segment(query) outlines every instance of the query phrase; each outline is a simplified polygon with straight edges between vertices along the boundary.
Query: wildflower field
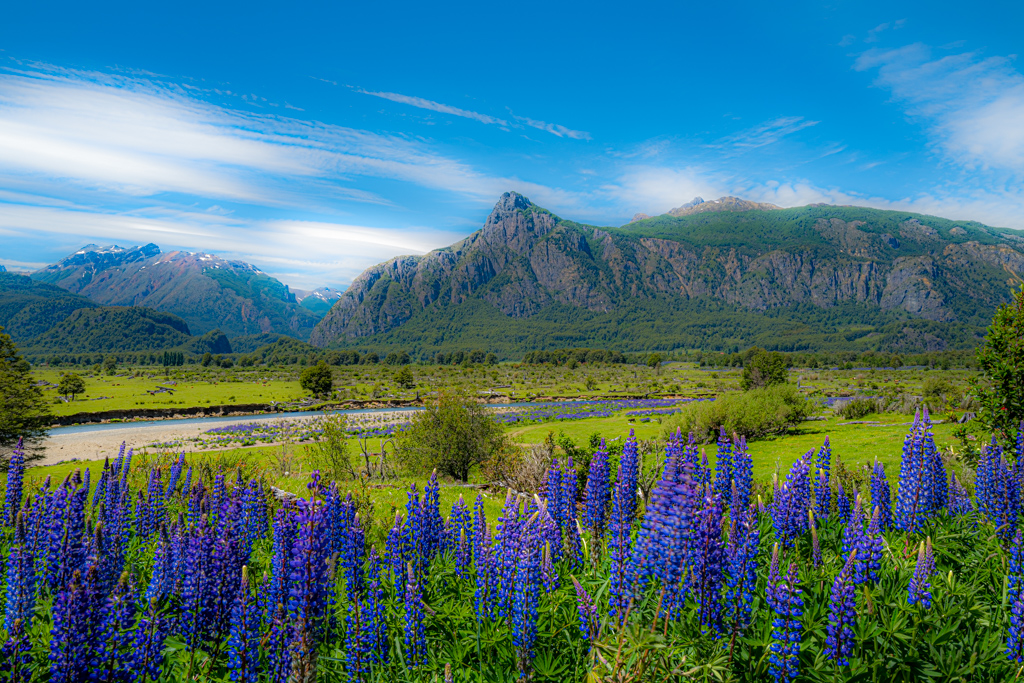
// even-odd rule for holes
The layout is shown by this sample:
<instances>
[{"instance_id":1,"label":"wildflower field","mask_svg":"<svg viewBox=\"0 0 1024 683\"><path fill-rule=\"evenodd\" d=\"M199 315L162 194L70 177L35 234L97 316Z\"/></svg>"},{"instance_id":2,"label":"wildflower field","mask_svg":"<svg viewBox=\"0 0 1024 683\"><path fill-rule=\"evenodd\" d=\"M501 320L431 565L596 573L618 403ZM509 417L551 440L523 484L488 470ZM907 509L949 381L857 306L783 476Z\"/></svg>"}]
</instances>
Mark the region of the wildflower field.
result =
<instances>
[{"instance_id":1,"label":"wildflower field","mask_svg":"<svg viewBox=\"0 0 1024 683\"><path fill-rule=\"evenodd\" d=\"M1024 481L1024 441L1005 451L994 441L984 450L976 472L959 461L943 461L926 411L915 420L905 440L898 473L877 463L862 491L837 476L828 440L796 460L786 476L757 482L746 442L721 435L710 467L695 443L678 434L666 444L660 479L645 498L638 494L641 465L635 438L630 437L616 458L599 448L582 478L571 459L553 462L543 489L532 495L509 493L500 514L489 520L482 497L441 508L436 476L420 491L413 487L383 542L369 543L362 502L314 471L301 498L282 493L256 466L222 472L180 456L133 466L131 451L124 451L94 479L88 469L27 489L20 451L13 457L6 484L1 541L3 614L0 681L108 682L209 681L666 681L683 680L788 681L1007 681L1019 675L1024 656L1024 543L1017 529Z\"/></svg>"}]
</instances>

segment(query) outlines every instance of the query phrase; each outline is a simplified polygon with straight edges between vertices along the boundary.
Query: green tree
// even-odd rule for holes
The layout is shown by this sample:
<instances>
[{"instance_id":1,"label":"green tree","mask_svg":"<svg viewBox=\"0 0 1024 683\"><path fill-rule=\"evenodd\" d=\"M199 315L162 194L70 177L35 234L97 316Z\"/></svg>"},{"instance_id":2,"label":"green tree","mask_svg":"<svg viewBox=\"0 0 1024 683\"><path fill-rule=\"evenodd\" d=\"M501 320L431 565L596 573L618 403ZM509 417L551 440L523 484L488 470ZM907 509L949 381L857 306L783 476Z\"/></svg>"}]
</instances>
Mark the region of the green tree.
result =
<instances>
[{"instance_id":1,"label":"green tree","mask_svg":"<svg viewBox=\"0 0 1024 683\"><path fill-rule=\"evenodd\" d=\"M768 387L773 385L787 383L787 365L785 356L778 352L770 352L763 349L755 349L744 364L741 385L744 390Z\"/></svg>"},{"instance_id":2,"label":"green tree","mask_svg":"<svg viewBox=\"0 0 1024 683\"><path fill-rule=\"evenodd\" d=\"M76 395L84 394L86 390L84 380L78 375L74 373L67 373L62 376L57 388L58 393L66 398L69 397L73 401Z\"/></svg>"},{"instance_id":3,"label":"green tree","mask_svg":"<svg viewBox=\"0 0 1024 683\"><path fill-rule=\"evenodd\" d=\"M213 355L209 352L204 352L201 363L203 367L208 367L212 363L213 359Z\"/></svg>"},{"instance_id":4,"label":"green tree","mask_svg":"<svg viewBox=\"0 0 1024 683\"><path fill-rule=\"evenodd\" d=\"M983 343L976 355L981 377L972 381L973 391L981 406L977 416L989 430L1000 432L1006 441L1016 432L1024 418L1024 285L1014 295L1012 301L999 307L994 315Z\"/></svg>"},{"instance_id":5,"label":"green tree","mask_svg":"<svg viewBox=\"0 0 1024 683\"><path fill-rule=\"evenodd\" d=\"M402 388L407 389L412 389L415 385L415 380L411 369L407 366L403 366L395 373L394 378L395 382Z\"/></svg>"},{"instance_id":6,"label":"green tree","mask_svg":"<svg viewBox=\"0 0 1024 683\"><path fill-rule=\"evenodd\" d=\"M300 385L303 390L311 393L319 397L327 396L331 392L333 383L333 376L330 368L325 361L321 361L315 365L308 367L302 371L300 378Z\"/></svg>"},{"instance_id":7,"label":"green tree","mask_svg":"<svg viewBox=\"0 0 1024 683\"><path fill-rule=\"evenodd\" d=\"M484 407L462 394L440 394L436 401L415 414L410 424L397 438L399 459L411 471L426 473L433 469L462 481L467 481L471 468L484 462L505 445L503 428L485 412Z\"/></svg>"},{"instance_id":8,"label":"green tree","mask_svg":"<svg viewBox=\"0 0 1024 683\"><path fill-rule=\"evenodd\" d=\"M662 356L657 353L651 353L646 360L647 366L658 371L662 362Z\"/></svg>"},{"instance_id":9,"label":"green tree","mask_svg":"<svg viewBox=\"0 0 1024 683\"><path fill-rule=\"evenodd\" d=\"M4 333L0 326L0 449L5 455L16 445L19 438L23 438L30 446L46 435L50 417L44 396L32 380L30 366L20 355L10 336ZM27 455L28 460L34 456Z\"/></svg>"},{"instance_id":10,"label":"green tree","mask_svg":"<svg viewBox=\"0 0 1024 683\"><path fill-rule=\"evenodd\" d=\"M116 357L112 355L108 355L104 360L103 367L107 374L111 375L115 374L118 365Z\"/></svg>"}]
</instances>

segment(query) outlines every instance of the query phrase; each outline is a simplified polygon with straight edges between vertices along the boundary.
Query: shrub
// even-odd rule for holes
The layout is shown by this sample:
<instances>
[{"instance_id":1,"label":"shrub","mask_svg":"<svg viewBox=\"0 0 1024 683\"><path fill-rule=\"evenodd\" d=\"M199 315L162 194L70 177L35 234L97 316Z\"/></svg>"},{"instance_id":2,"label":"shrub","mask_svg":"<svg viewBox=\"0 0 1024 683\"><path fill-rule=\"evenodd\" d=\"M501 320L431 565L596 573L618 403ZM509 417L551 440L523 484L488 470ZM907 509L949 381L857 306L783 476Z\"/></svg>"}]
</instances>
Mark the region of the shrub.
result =
<instances>
[{"instance_id":1,"label":"shrub","mask_svg":"<svg viewBox=\"0 0 1024 683\"><path fill-rule=\"evenodd\" d=\"M843 418L849 420L858 420L870 414L875 413L884 412L884 408L876 398L864 397L858 397L850 400L841 402L834 406L834 412Z\"/></svg>"},{"instance_id":2,"label":"shrub","mask_svg":"<svg viewBox=\"0 0 1024 683\"><path fill-rule=\"evenodd\" d=\"M441 394L436 401L415 414L409 426L400 433L397 440L399 458L406 467L415 472L427 473L432 469L466 482L471 468L485 461L505 446L504 430L485 410L483 406L461 394Z\"/></svg>"},{"instance_id":3,"label":"shrub","mask_svg":"<svg viewBox=\"0 0 1024 683\"><path fill-rule=\"evenodd\" d=\"M768 387L773 385L786 383L787 379L786 357L778 352L770 352L759 348L744 364L741 385L744 390Z\"/></svg>"},{"instance_id":4,"label":"shrub","mask_svg":"<svg viewBox=\"0 0 1024 683\"><path fill-rule=\"evenodd\" d=\"M736 433L749 439L782 434L817 411L817 405L801 394L794 386L787 384L779 384L742 393L724 395L716 400L691 403L678 414L665 420L665 435L669 435L679 428L685 434L692 431L700 442L712 441L717 436L719 427L724 426L729 433Z\"/></svg>"},{"instance_id":5,"label":"shrub","mask_svg":"<svg viewBox=\"0 0 1024 683\"><path fill-rule=\"evenodd\" d=\"M308 367L302 371L300 378L300 385L303 390L311 393L317 396L323 396L327 395L331 392L333 380L331 369L324 361L320 361L317 365Z\"/></svg>"}]
</instances>

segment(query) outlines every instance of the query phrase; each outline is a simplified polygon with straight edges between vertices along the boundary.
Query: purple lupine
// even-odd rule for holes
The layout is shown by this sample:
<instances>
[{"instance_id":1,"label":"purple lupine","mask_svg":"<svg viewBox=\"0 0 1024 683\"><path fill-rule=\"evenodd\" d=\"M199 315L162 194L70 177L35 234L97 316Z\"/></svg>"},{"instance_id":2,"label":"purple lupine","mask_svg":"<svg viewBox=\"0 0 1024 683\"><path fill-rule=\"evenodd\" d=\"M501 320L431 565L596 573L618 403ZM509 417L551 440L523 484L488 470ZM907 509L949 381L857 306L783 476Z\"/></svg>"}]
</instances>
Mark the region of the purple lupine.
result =
<instances>
[{"instance_id":1,"label":"purple lupine","mask_svg":"<svg viewBox=\"0 0 1024 683\"><path fill-rule=\"evenodd\" d=\"M497 522L495 542L491 552L491 565L488 578L493 584L489 593L491 614L511 619L514 586L519 543L519 536L521 532L520 511L519 501L510 490L507 494L505 504Z\"/></svg>"},{"instance_id":2,"label":"purple lupine","mask_svg":"<svg viewBox=\"0 0 1024 683\"><path fill-rule=\"evenodd\" d=\"M227 643L228 649L228 657L227 666L231 679L235 683L255 683L258 679L260 671L259 647L260 643L260 614L249 587L247 568L242 567L240 584L236 592L230 618L230 631Z\"/></svg>"},{"instance_id":3,"label":"purple lupine","mask_svg":"<svg viewBox=\"0 0 1024 683\"><path fill-rule=\"evenodd\" d=\"M577 599L577 610L579 622L579 627L582 638L591 644L597 637L600 624L600 620L595 602L587 591L583 587L575 577L572 577Z\"/></svg>"},{"instance_id":4,"label":"purple lupine","mask_svg":"<svg viewBox=\"0 0 1024 683\"><path fill-rule=\"evenodd\" d=\"M77 683L87 679L88 649L91 628L90 615L92 608L88 603L88 596L80 571L76 570L68 584L59 590L55 599L52 610L53 624L50 643L50 680L56 683Z\"/></svg>"},{"instance_id":5,"label":"purple lupine","mask_svg":"<svg viewBox=\"0 0 1024 683\"><path fill-rule=\"evenodd\" d=\"M849 523L852 513L852 508L850 498L845 491L842 483L840 480L837 485L837 499L836 512L839 522L845 525Z\"/></svg>"},{"instance_id":6,"label":"purple lupine","mask_svg":"<svg viewBox=\"0 0 1024 683\"><path fill-rule=\"evenodd\" d=\"M937 498L934 488L937 473L933 456L927 442L930 438L929 426L921 420L921 416L918 412L911 430L905 438L895 510L893 516L893 526L901 531L910 532L920 531L926 519L934 513L934 503ZM942 477L944 486L945 478L944 471Z\"/></svg>"},{"instance_id":7,"label":"purple lupine","mask_svg":"<svg viewBox=\"0 0 1024 683\"><path fill-rule=\"evenodd\" d=\"M920 604L925 609L930 609L932 603L931 586L930 578L934 570L934 558L929 537L925 542L921 542L919 547L915 571L908 588L908 605Z\"/></svg>"},{"instance_id":8,"label":"purple lupine","mask_svg":"<svg viewBox=\"0 0 1024 683\"><path fill-rule=\"evenodd\" d=\"M602 439L599 449L594 453L590 464L585 492L583 525L590 531L593 539L597 539L603 536L607 521L607 511L609 500L609 465L604 439Z\"/></svg>"},{"instance_id":9,"label":"purple lupine","mask_svg":"<svg viewBox=\"0 0 1024 683\"><path fill-rule=\"evenodd\" d=\"M212 533L208 527L204 516L200 521L200 526L186 533L183 540L185 553L184 567L185 573L182 579L180 618L178 624L178 628L188 649L193 652L197 651L210 629L206 619L208 614L204 607L209 602L212 580L210 576L210 556L213 544Z\"/></svg>"},{"instance_id":10,"label":"purple lupine","mask_svg":"<svg viewBox=\"0 0 1024 683\"><path fill-rule=\"evenodd\" d=\"M715 474L712 493L718 501L724 502L730 500L732 491L733 477L732 444L727 435L724 426L721 426L716 445L717 447L716 453Z\"/></svg>"},{"instance_id":11,"label":"purple lupine","mask_svg":"<svg viewBox=\"0 0 1024 683\"><path fill-rule=\"evenodd\" d=\"M786 481L779 489L772 504L772 515L776 536L787 547L794 546L797 538L808 530L808 512L811 507L811 486L809 476L809 461L814 451L810 451L792 465Z\"/></svg>"},{"instance_id":12,"label":"purple lupine","mask_svg":"<svg viewBox=\"0 0 1024 683\"><path fill-rule=\"evenodd\" d=\"M30 667L32 660L32 644L21 620L16 620L8 630L8 638L0 649L0 661L4 662L7 676L4 680L8 683L27 683L31 680L32 674Z\"/></svg>"},{"instance_id":13,"label":"purple lupine","mask_svg":"<svg viewBox=\"0 0 1024 683\"><path fill-rule=\"evenodd\" d=\"M752 458L747 448L745 437L739 436L734 442L732 457L733 457L733 481L735 493L731 502L731 510L733 514L739 514L747 511L750 506L753 487L753 479Z\"/></svg>"},{"instance_id":14,"label":"purple lupine","mask_svg":"<svg viewBox=\"0 0 1024 683\"><path fill-rule=\"evenodd\" d=\"M881 524L881 516L879 508L875 507L866 530L860 535L858 544L855 550L857 557L855 572L855 582L859 584L868 581L876 583L879 581L883 543Z\"/></svg>"},{"instance_id":15,"label":"purple lupine","mask_svg":"<svg viewBox=\"0 0 1024 683\"><path fill-rule=\"evenodd\" d=\"M276 612L279 604L287 603L287 593L290 558L297 531L289 507L283 506L276 511L273 522L273 541L272 556L270 564L270 579L263 589L263 610L266 623L270 623Z\"/></svg>"},{"instance_id":16,"label":"purple lupine","mask_svg":"<svg viewBox=\"0 0 1024 683\"><path fill-rule=\"evenodd\" d=\"M404 639L406 654L406 666L415 667L426 663L426 640L423 603L420 585L411 562L407 566L407 582L404 596L405 618L405 630Z\"/></svg>"},{"instance_id":17,"label":"purple lupine","mask_svg":"<svg viewBox=\"0 0 1024 683\"><path fill-rule=\"evenodd\" d=\"M831 592L829 619L825 649L826 656L838 666L848 665L848 658L852 651L854 643L854 635L853 626L856 621L856 601L855 582L853 576L853 567L857 552L855 549L849 556L833 584Z\"/></svg>"},{"instance_id":18,"label":"purple lupine","mask_svg":"<svg viewBox=\"0 0 1024 683\"><path fill-rule=\"evenodd\" d=\"M726 602L727 616L734 638L750 624L753 599L755 594L757 575L757 556L759 545L759 530L752 509L738 520L732 522L727 550L728 566L726 589Z\"/></svg>"},{"instance_id":19,"label":"purple lupine","mask_svg":"<svg viewBox=\"0 0 1024 683\"><path fill-rule=\"evenodd\" d=\"M320 508L310 501L301 501L296 515L297 537L292 549L289 571L288 613L294 623L301 622L301 655L315 650L315 643L323 636L330 599L333 594L333 586L328 573L328 557L326 553L325 531Z\"/></svg>"},{"instance_id":20,"label":"purple lupine","mask_svg":"<svg viewBox=\"0 0 1024 683\"><path fill-rule=\"evenodd\" d=\"M958 516L963 516L969 514L975 510L970 497L966 489L960 482L955 473L952 473L949 488L949 504L948 508L951 515Z\"/></svg>"},{"instance_id":21,"label":"purple lupine","mask_svg":"<svg viewBox=\"0 0 1024 683\"><path fill-rule=\"evenodd\" d=\"M372 624L361 600L358 592L350 597L346 610L345 648L345 665L350 681L360 682L369 672L370 668L372 641Z\"/></svg>"},{"instance_id":22,"label":"purple lupine","mask_svg":"<svg viewBox=\"0 0 1024 683\"><path fill-rule=\"evenodd\" d=\"M364 615L369 626L370 640L370 646L369 651L371 663L382 666L387 664L389 655L388 646L388 634L387 611L384 592L380 577L381 563L375 549L371 547L369 555L366 582L367 588Z\"/></svg>"},{"instance_id":23,"label":"purple lupine","mask_svg":"<svg viewBox=\"0 0 1024 683\"><path fill-rule=\"evenodd\" d=\"M815 460L814 490L815 504L815 513L817 517L823 520L827 519L831 511L831 489L830 485L831 463L831 450L829 437L826 436L823 445L819 450Z\"/></svg>"},{"instance_id":24,"label":"purple lupine","mask_svg":"<svg viewBox=\"0 0 1024 683\"><path fill-rule=\"evenodd\" d=\"M562 531L566 524L564 517L564 508L561 498L561 492L562 475L557 456L553 460L548 472L545 491L547 496L546 510L554 522L557 533L553 534L551 538L547 539L551 546L551 551L554 561L560 561L562 554Z\"/></svg>"},{"instance_id":25,"label":"purple lupine","mask_svg":"<svg viewBox=\"0 0 1024 683\"><path fill-rule=\"evenodd\" d=\"M541 543L541 533L538 527L539 515L535 513L524 525L519 536L518 553L514 582L513 606L512 610L513 644L517 651L518 663L521 676L529 671L534 655L534 646L537 635L538 606L541 583L541 553L538 547Z\"/></svg>"},{"instance_id":26,"label":"purple lupine","mask_svg":"<svg viewBox=\"0 0 1024 683\"><path fill-rule=\"evenodd\" d=\"M816 569L821 567L822 563L821 549L817 531L817 527L812 513L808 512L811 514L810 523L810 528L812 539L812 566Z\"/></svg>"},{"instance_id":27,"label":"purple lupine","mask_svg":"<svg viewBox=\"0 0 1024 683\"><path fill-rule=\"evenodd\" d=\"M694 593L699 606L698 619L704 633L718 631L721 626L721 596L725 565L725 552L722 540L722 509L717 497L706 496L702 510L698 513L697 528L697 546L693 555L694 564L692 568Z\"/></svg>"},{"instance_id":28,"label":"purple lupine","mask_svg":"<svg viewBox=\"0 0 1024 683\"><path fill-rule=\"evenodd\" d=\"M562 474L560 501L562 508L561 515L563 522L562 530L563 542L563 555L569 566L576 567L582 564L582 546L577 519L577 487L578 479L572 456L567 457L565 468Z\"/></svg>"},{"instance_id":29,"label":"purple lupine","mask_svg":"<svg viewBox=\"0 0 1024 683\"><path fill-rule=\"evenodd\" d=\"M638 498L637 493L639 485L640 461L636 437L632 427L629 436L623 446L618 477L622 484L623 501L625 518L631 526L636 517L638 505Z\"/></svg>"},{"instance_id":30,"label":"purple lupine","mask_svg":"<svg viewBox=\"0 0 1024 683\"><path fill-rule=\"evenodd\" d=\"M774 577L769 577L770 589L767 593L769 606L775 614L773 621L772 642L770 646L769 668L776 681L789 683L799 675L799 659L801 635L801 626L800 622L803 612L803 605L796 563L791 563L787 575L781 578L776 565Z\"/></svg>"},{"instance_id":31,"label":"purple lupine","mask_svg":"<svg viewBox=\"0 0 1024 683\"><path fill-rule=\"evenodd\" d=\"M424 526L425 556L425 563L427 567L439 550L444 526L444 522L439 510L439 484L436 470L434 470L424 490L422 510L424 517L422 521Z\"/></svg>"},{"instance_id":32,"label":"purple lupine","mask_svg":"<svg viewBox=\"0 0 1024 683\"><path fill-rule=\"evenodd\" d=\"M481 563L480 558L486 547L489 543L489 528L484 509L482 494L478 494L474 504L473 530L472 539L472 560L479 570ZM486 562L482 564L486 567Z\"/></svg>"},{"instance_id":33,"label":"purple lupine","mask_svg":"<svg viewBox=\"0 0 1024 683\"><path fill-rule=\"evenodd\" d=\"M25 532L24 514L19 512L15 526L15 531L7 561L7 578L4 622L4 629L11 633L15 622L20 622L24 629L30 630L36 602L36 575L35 560Z\"/></svg>"},{"instance_id":34,"label":"purple lupine","mask_svg":"<svg viewBox=\"0 0 1024 683\"><path fill-rule=\"evenodd\" d=\"M873 509L878 509L880 530L885 531L890 528L892 518L890 486L885 473L884 465L875 459L870 482L871 505Z\"/></svg>"},{"instance_id":35,"label":"purple lupine","mask_svg":"<svg viewBox=\"0 0 1024 683\"><path fill-rule=\"evenodd\" d=\"M405 585L405 568L409 558L405 550L406 546L403 539L404 527L400 513L396 510L394 523L389 532L385 544L385 556L391 569L396 595L401 595Z\"/></svg>"},{"instance_id":36,"label":"purple lupine","mask_svg":"<svg viewBox=\"0 0 1024 683\"><path fill-rule=\"evenodd\" d=\"M20 437L13 451L8 463L7 480L5 486L4 511L3 524L10 526L14 526L20 509L23 492L24 459L23 441Z\"/></svg>"},{"instance_id":37,"label":"purple lupine","mask_svg":"<svg viewBox=\"0 0 1024 683\"><path fill-rule=\"evenodd\" d=\"M93 640L93 646L88 667L92 683L112 683L126 680L129 675L126 659L129 655L131 648L131 631L135 618L136 607L134 591L127 572L121 576L115 589L107 599L100 612L97 636Z\"/></svg>"},{"instance_id":38,"label":"purple lupine","mask_svg":"<svg viewBox=\"0 0 1024 683\"><path fill-rule=\"evenodd\" d=\"M631 594L628 568L631 534L631 521L628 516L628 503L629 493L625 491L621 476L619 478L614 489L612 513L608 533L608 547L611 560L609 598L609 614L618 624L622 624L626 616Z\"/></svg>"},{"instance_id":39,"label":"purple lupine","mask_svg":"<svg viewBox=\"0 0 1024 683\"><path fill-rule=\"evenodd\" d=\"M151 600L148 609L139 620L135 627L132 635L131 654L131 664L129 668L130 683L155 683L160 678L163 667L163 651L167 628L167 620L161 615L157 600Z\"/></svg>"},{"instance_id":40,"label":"purple lupine","mask_svg":"<svg viewBox=\"0 0 1024 683\"><path fill-rule=\"evenodd\" d=\"M287 617L283 605L279 604L274 610L269 620L270 624L270 629L267 636L265 649L267 662L266 670L270 681L276 682L289 680L292 670L289 642L291 633L287 621Z\"/></svg>"},{"instance_id":41,"label":"purple lupine","mask_svg":"<svg viewBox=\"0 0 1024 683\"><path fill-rule=\"evenodd\" d=\"M860 496L858 492L855 496L853 511L849 518L848 522L844 528L842 536L842 553L844 564L846 557L854 550L860 547L861 537L864 532L863 519L863 515Z\"/></svg>"}]
</instances>

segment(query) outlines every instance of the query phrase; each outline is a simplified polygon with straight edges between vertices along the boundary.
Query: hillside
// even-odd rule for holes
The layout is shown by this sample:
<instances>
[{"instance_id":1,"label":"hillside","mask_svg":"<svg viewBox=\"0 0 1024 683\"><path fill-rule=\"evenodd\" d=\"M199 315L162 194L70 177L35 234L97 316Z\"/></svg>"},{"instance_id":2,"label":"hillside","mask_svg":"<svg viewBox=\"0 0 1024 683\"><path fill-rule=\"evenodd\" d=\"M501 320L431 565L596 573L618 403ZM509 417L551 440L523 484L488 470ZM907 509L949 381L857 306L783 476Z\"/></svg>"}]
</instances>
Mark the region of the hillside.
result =
<instances>
[{"instance_id":1,"label":"hillside","mask_svg":"<svg viewBox=\"0 0 1024 683\"><path fill-rule=\"evenodd\" d=\"M910 351L973 347L996 306L1005 301L1024 268L1024 239L1014 231L908 213L852 207L749 208L743 200L724 198L707 204L729 207L640 219L620 228L599 228L561 219L514 192L504 194L481 229L452 246L421 256L398 257L361 273L312 333L310 341L317 346L400 347L419 352L474 346L504 352L572 345L611 346L623 350L690 347L723 348L756 344L778 349L865 349Z\"/></svg>"},{"instance_id":2,"label":"hillside","mask_svg":"<svg viewBox=\"0 0 1024 683\"><path fill-rule=\"evenodd\" d=\"M0 325L16 342L21 343L48 330L65 319L76 310L95 307L99 305L83 296L73 294L57 286L34 281L26 276L0 272Z\"/></svg>"},{"instance_id":3,"label":"hillside","mask_svg":"<svg viewBox=\"0 0 1024 683\"><path fill-rule=\"evenodd\" d=\"M89 245L56 263L32 274L33 280L55 285L104 305L117 306L143 306L180 316L196 335L219 329L230 337L268 333L286 334L304 339L308 337L321 314L300 305L285 285L247 263L226 260L203 253L174 252L164 253L154 243L139 247L100 247Z\"/></svg>"},{"instance_id":4,"label":"hillside","mask_svg":"<svg viewBox=\"0 0 1024 683\"><path fill-rule=\"evenodd\" d=\"M78 309L50 329L26 342L22 348L27 355L45 353L95 353L163 350L184 346L194 340L187 325L180 317L141 307L95 307Z\"/></svg>"}]
</instances>

